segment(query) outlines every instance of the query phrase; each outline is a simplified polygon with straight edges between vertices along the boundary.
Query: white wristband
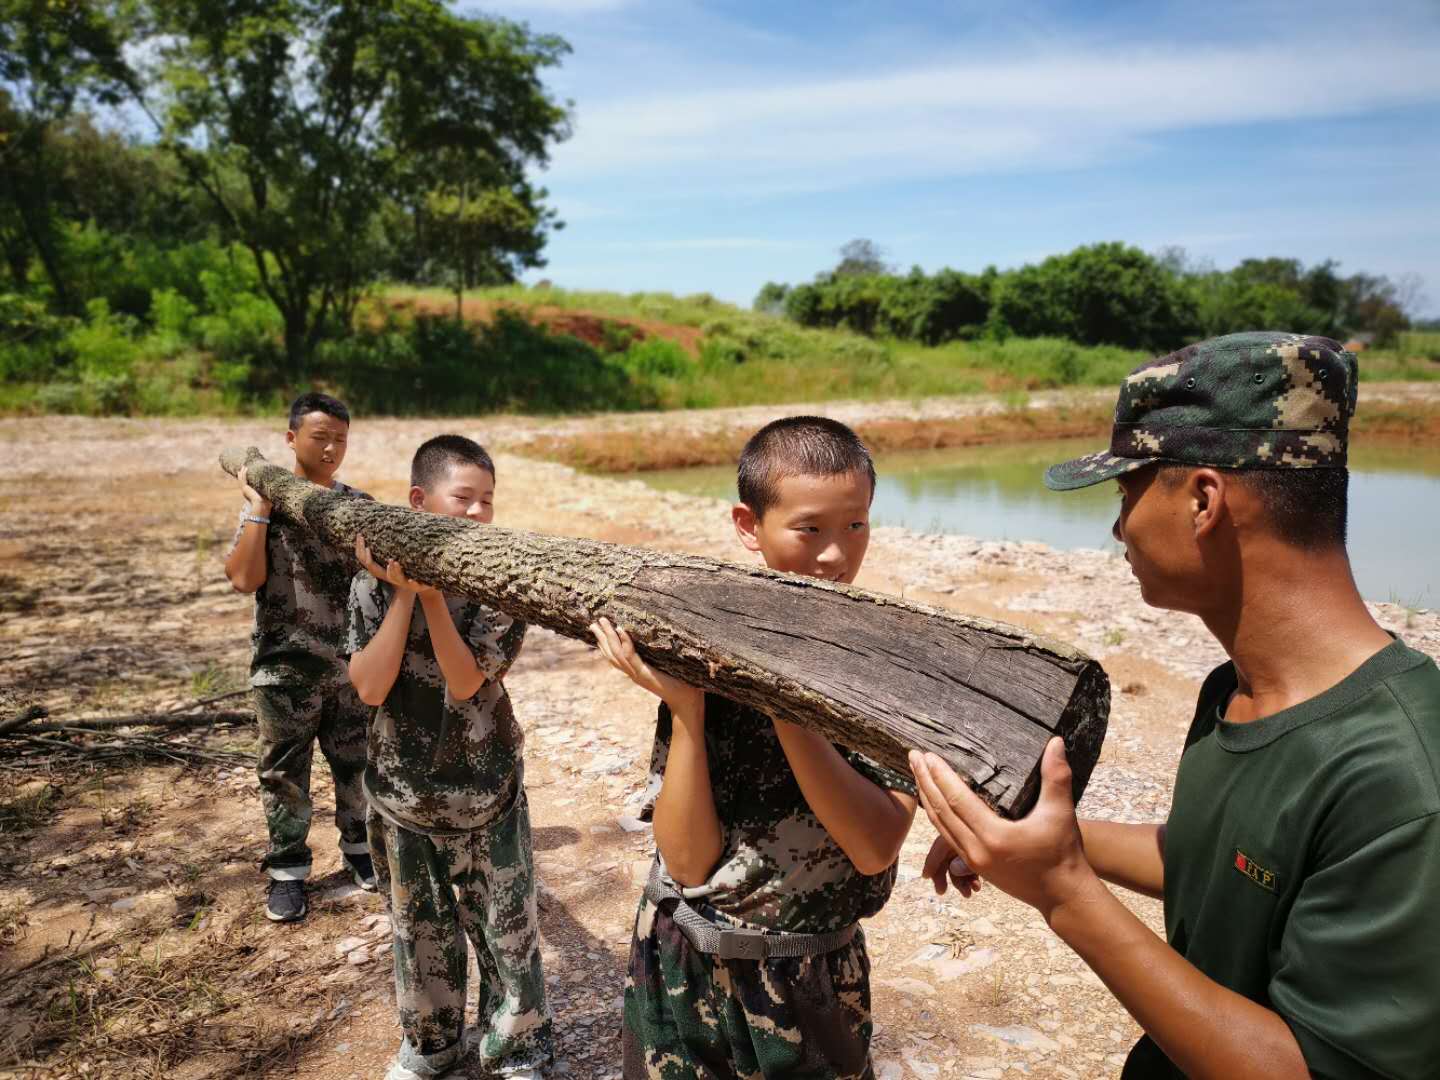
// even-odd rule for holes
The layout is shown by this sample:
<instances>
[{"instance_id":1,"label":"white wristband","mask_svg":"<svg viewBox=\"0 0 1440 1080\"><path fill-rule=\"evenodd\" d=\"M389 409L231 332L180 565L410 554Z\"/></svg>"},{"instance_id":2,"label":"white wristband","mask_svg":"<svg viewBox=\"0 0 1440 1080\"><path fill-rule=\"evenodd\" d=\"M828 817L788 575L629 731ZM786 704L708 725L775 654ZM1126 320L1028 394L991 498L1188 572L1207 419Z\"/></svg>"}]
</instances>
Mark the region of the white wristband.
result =
<instances>
[{"instance_id":1,"label":"white wristband","mask_svg":"<svg viewBox=\"0 0 1440 1080\"><path fill-rule=\"evenodd\" d=\"M248 523L250 522L267 525L270 524L271 519L267 516L259 516L247 513L243 520Z\"/></svg>"}]
</instances>

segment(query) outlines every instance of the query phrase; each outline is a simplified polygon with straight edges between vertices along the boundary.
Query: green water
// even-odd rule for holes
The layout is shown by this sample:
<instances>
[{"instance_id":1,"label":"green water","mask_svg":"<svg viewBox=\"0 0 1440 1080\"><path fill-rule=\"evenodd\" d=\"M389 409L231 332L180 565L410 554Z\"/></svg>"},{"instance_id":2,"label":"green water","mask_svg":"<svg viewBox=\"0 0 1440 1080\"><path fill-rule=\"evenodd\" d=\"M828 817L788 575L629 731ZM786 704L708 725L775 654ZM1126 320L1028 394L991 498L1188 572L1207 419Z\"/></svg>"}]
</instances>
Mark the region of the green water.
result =
<instances>
[{"instance_id":1,"label":"green water","mask_svg":"<svg viewBox=\"0 0 1440 1080\"><path fill-rule=\"evenodd\" d=\"M1118 503L1113 483L1058 495L1044 488L1040 475L1046 465L1098 449L1093 440L1064 441L881 455L877 460L879 479L872 514L873 525L903 526L917 531L956 533L980 538L1040 541L1058 549L1097 548L1119 551L1109 534ZM1358 448L1351 452L1350 553L1360 590L1370 599L1396 601L1431 609L1440 603L1440 447ZM718 467L642 473L642 478L656 488L730 499L735 497L733 467Z\"/></svg>"}]
</instances>

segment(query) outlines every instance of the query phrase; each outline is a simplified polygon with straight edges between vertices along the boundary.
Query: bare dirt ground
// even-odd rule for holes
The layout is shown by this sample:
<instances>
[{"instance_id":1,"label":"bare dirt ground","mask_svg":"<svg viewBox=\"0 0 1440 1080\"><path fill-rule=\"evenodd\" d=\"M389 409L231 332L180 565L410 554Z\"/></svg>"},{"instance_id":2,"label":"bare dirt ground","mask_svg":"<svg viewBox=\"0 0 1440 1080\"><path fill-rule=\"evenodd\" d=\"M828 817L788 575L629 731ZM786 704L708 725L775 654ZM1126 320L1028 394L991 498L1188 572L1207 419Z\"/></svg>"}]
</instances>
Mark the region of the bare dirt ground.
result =
<instances>
[{"instance_id":1,"label":"bare dirt ground","mask_svg":"<svg viewBox=\"0 0 1440 1080\"><path fill-rule=\"evenodd\" d=\"M307 1075L328 1080L379 1076L398 1044L384 907L340 875L328 772L317 754L312 913L301 926L274 927L261 916L263 827L252 768L161 763L35 769L0 751L0 1075L27 1077ZM280 426L248 422L104 421L48 418L0 422L0 721L28 702L48 705L53 719L156 711L244 686L252 601L229 590L220 566L239 504L234 485L214 464L220 448L253 443L283 462ZM544 957L560 1041L560 1075L601 1078L619 1075L618 1007L634 905L653 844L648 830L627 830L648 757L654 706L582 645L536 630L508 683L527 736L527 769L541 885ZM987 888L976 899L937 898L917 873L934 832L922 816L905 847L894 899L867 927L873 959L877 1065L880 1077L1113 1077L1138 1030L1101 985L1032 911ZM1196 620L1145 609L1123 562L1109 555L878 529L861 584L977 614L1006 618L1073 641L1103 659L1116 688L1109 738L1081 812L1128 821L1162 819L1199 678L1221 657ZM501 453L496 517L508 525L734 558L747 557L730 535L725 505ZM508 418L471 421L376 421L356 425L343 478L391 502L403 498L411 449L437 430L458 430L500 448L520 448L537 433L585 425ZM1414 645L1440 657L1440 615L1378 604L1377 615ZM775 409L638 420L639 429L668 438L701 425L764 422ZM234 725L188 736L197 748L250 750L253 728ZM1129 896L1127 903L1158 929L1159 904ZM628 430L619 419L598 418L596 431Z\"/></svg>"}]
</instances>

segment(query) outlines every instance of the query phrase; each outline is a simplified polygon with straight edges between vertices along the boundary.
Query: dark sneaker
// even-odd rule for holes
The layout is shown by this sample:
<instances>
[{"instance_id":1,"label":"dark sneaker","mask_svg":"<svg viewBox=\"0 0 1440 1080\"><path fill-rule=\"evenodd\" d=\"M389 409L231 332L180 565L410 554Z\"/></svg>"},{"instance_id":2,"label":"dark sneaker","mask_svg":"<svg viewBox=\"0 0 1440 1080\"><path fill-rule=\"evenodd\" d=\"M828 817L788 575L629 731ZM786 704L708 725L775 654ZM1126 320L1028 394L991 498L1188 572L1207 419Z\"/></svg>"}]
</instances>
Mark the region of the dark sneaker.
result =
<instances>
[{"instance_id":1,"label":"dark sneaker","mask_svg":"<svg viewBox=\"0 0 1440 1080\"><path fill-rule=\"evenodd\" d=\"M350 872L357 886L366 891L375 891L377 887L375 873L371 856L367 853L342 853L342 860L344 865Z\"/></svg>"},{"instance_id":2,"label":"dark sneaker","mask_svg":"<svg viewBox=\"0 0 1440 1080\"><path fill-rule=\"evenodd\" d=\"M275 922L294 922L303 919L307 912L307 903L304 884L301 880L280 880L272 879L268 888L268 898L265 912L268 919Z\"/></svg>"}]
</instances>

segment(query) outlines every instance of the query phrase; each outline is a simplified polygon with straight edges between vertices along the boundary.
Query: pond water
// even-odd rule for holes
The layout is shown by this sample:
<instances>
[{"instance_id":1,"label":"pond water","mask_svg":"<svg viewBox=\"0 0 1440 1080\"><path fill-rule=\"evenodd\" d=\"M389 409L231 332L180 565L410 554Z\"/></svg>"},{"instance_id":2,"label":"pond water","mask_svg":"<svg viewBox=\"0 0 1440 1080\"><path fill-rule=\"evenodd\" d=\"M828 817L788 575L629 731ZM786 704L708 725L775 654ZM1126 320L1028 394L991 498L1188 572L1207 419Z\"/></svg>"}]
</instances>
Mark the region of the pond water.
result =
<instances>
[{"instance_id":1,"label":"pond water","mask_svg":"<svg viewBox=\"0 0 1440 1080\"><path fill-rule=\"evenodd\" d=\"M877 459L879 478L872 514L872 524L902 526L918 531L957 533L981 538L1039 541L1059 549L1096 548L1119 551L1109 532L1118 505L1114 483L1066 493L1051 493L1040 478L1045 466L1098 449L1098 442L1088 439L880 455ZM1431 609L1440 605L1440 447L1360 447L1351 449L1350 552L1357 580L1365 597ZM640 474L655 488L734 499L734 468L710 467Z\"/></svg>"}]
</instances>

